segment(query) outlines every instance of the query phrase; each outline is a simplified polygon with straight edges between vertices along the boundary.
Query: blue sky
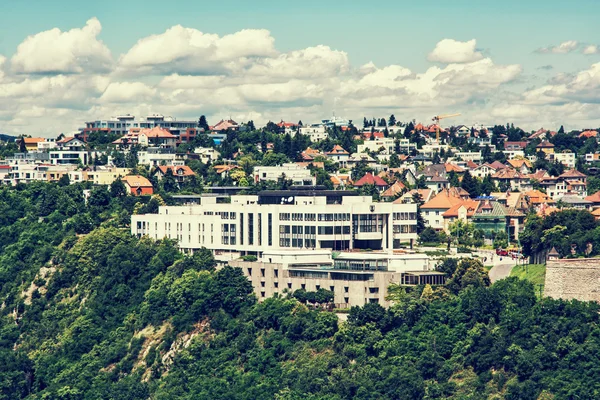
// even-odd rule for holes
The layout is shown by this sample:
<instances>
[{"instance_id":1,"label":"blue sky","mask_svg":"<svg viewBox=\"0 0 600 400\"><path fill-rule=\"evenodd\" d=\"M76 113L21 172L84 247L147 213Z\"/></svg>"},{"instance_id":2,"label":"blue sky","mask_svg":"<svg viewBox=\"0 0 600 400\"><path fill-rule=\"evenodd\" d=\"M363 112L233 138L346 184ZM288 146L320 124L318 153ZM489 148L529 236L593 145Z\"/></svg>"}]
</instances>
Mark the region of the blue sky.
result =
<instances>
[{"instance_id":1,"label":"blue sky","mask_svg":"<svg viewBox=\"0 0 600 400\"><path fill-rule=\"evenodd\" d=\"M18 70L13 59L19 45L29 36L57 28L63 33L84 27L89 18L96 18L102 26L96 37L110 52L114 65L93 74L95 79L104 79L108 82L139 82L155 90L165 75L183 72L161 68L160 73L144 64L145 72L116 73L121 55L128 53L140 39L161 34L176 25L223 37L245 29L267 29L275 45L259 57L275 58L292 52L323 45L347 55L348 65L338 70L348 78L334 83L303 79L301 84L318 84L322 86L320 93L331 93L331 85L352 85L362 77L355 71L371 61L379 70L389 66L400 66L420 75L436 66L443 68L450 63L432 61L427 57L443 38L465 43L475 38L478 57L492 60L494 66L518 65L521 70L494 86L490 83L469 89L472 80L461 76L454 79L477 95L464 97L465 102L448 102L449 108L472 116L464 123L492 122L491 111L495 104L494 118L509 118L529 124L556 123L558 118L576 115L570 123L574 125L596 123L600 117L596 99L589 93L566 93L574 83L567 79L591 68L600 61L600 54L582 54L587 45L600 45L600 29L596 20L600 12L600 2L591 0L501 1L366 1L308 0L300 2L263 1L120 1L86 2L66 0L56 2L0 0L0 55L5 57L3 79L12 85L41 78L39 72L27 77L31 69ZM265 98L208 106L207 112L217 118L222 113L232 113L240 118L256 113L260 119L276 119L275 113L289 119L317 117L317 113L327 114L342 101L323 98L314 93L307 99L295 94L281 103L265 104ZM72 102L81 110L82 101L56 93L51 102L23 100L22 107L38 107L30 115L40 115L47 120L47 110L54 107L67 117ZM405 95L407 90L418 96L433 96L430 90L417 91L411 82L410 89L399 87L400 93L391 94L380 90L370 90L380 96L398 96L400 110L412 109L417 119L430 114L426 102L421 99L413 105ZM12 115L7 111L0 115L0 130L18 131L28 128L13 107ZM124 108L128 104L120 98L118 106L100 101L88 101L85 117ZM353 94L362 97L341 108L352 118L359 118L359 107L371 108L364 101L365 87ZM248 76L236 69L235 73L228 70L223 85L234 88L236 84L248 84ZM169 94L157 88L156 100L140 107L139 102L130 106L141 111L160 108ZM37 121L34 128L48 131L73 129L75 125L57 121L43 128ZM172 101L165 108L189 116L201 111L189 104L178 109ZM394 112L393 104L381 103L364 112ZM540 110L530 118L510 107L521 100L525 110ZM523 92L553 86L540 98L532 99ZM555 52L550 48L569 41L576 42L568 52ZM59 68L42 75L72 76ZM89 81L91 72L82 67L75 72ZM347 97L352 90L342 90L336 98ZM290 94L282 85L274 93ZM270 83L268 71L259 82ZM97 98L102 97L102 84L98 83ZM600 84L594 74L589 85ZM506 115L501 114L498 104L507 109ZM549 48L546 54L535 51L541 48ZM433 107L443 106L444 102L432 102ZM489 74L498 74L494 68L487 68ZM509 91L503 99L497 96L503 91ZM478 104L476 112L468 110L474 104ZM71 52L75 50L62 48L58 52ZM201 87L197 94L207 98ZM287 82L298 82L292 75ZM223 76L223 71L208 74ZM335 78L321 74L320 79ZM7 97L16 96L6 89ZM443 97L452 97L445 89ZM279 76L277 84L285 84Z\"/></svg>"}]
</instances>

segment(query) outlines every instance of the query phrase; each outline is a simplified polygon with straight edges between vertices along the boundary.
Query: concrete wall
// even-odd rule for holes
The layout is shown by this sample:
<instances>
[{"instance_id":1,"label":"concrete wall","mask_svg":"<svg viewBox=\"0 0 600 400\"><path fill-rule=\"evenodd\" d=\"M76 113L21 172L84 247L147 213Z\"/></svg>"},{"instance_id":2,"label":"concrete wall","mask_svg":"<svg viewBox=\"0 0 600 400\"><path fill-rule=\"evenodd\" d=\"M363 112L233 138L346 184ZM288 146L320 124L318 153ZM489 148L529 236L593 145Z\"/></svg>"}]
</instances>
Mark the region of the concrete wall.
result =
<instances>
[{"instance_id":1,"label":"concrete wall","mask_svg":"<svg viewBox=\"0 0 600 400\"><path fill-rule=\"evenodd\" d=\"M563 259L548 261L545 280L545 286L544 295L548 297L566 299L566 300L575 299L583 301L595 301L600 302L600 258L590 258L586 259Z\"/></svg>"}]
</instances>

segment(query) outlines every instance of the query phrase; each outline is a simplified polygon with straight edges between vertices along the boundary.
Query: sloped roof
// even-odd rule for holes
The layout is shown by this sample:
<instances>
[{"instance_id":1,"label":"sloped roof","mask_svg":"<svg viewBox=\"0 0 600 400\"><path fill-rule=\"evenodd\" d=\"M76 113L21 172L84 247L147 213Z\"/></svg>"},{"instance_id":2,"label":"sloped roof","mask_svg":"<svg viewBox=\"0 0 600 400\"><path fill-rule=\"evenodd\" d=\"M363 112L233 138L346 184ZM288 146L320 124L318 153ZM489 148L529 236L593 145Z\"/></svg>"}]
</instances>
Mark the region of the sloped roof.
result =
<instances>
[{"instance_id":1,"label":"sloped roof","mask_svg":"<svg viewBox=\"0 0 600 400\"><path fill-rule=\"evenodd\" d=\"M500 169L504 169L508 168L507 166L499 161L496 160L490 164L487 164L491 167L497 170Z\"/></svg>"},{"instance_id":2,"label":"sloped roof","mask_svg":"<svg viewBox=\"0 0 600 400\"><path fill-rule=\"evenodd\" d=\"M44 142L47 140L44 138L35 137L29 138L30 137L26 137L18 139L18 141L23 140L24 140L25 144L36 144L40 142Z\"/></svg>"},{"instance_id":3,"label":"sloped roof","mask_svg":"<svg viewBox=\"0 0 600 400\"><path fill-rule=\"evenodd\" d=\"M143 187L152 187L152 185L150 181L146 178L142 176L138 175L128 175L120 179L125 183L132 188Z\"/></svg>"},{"instance_id":4,"label":"sloped roof","mask_svg":"<svg viewBox=\"0 0 600 400\"><path fill-rule=\"evenodd\" d=\"M404 202L402 200L408 197L412 197L413 195L418 193L423 201L425 202L429 201L429 200L433 193L433 190L429 189L413 189L404 194L401 198L398 199L393 202L395 204L400 204Z\"/></svg>"},{"instance_id":5,"label":"sloped roof","mask_svg":"<svg viewBox=\"0 0 600 400\"><path fill-rule=\"evenodd\" d=\"M197 174L188 166L158 166L157 169L160 170L163 175L166 174L168 170L171 170L172 174L178 176L194 176Z\"/></svg>"},{"instance_id":6,"label":"sloped roof","mask_svg":"<svg viewBox=\"0 0 600 400\"><path fill-rule=\"evenodd\" d=\"M380 197L393 197L401 193L406 189L406 187L402 182L398 181L397 181L380 195L382 196Z\"/></svg>"},{"instance_id":7,"label":"sloped roof","mask_svg":"<svg viewBox=\"0 0 600 400\"><path fill-rule=\"evenodd\" d=\"M579 138L584 138L597 137L598 133L597 131L593 130L589 130L582 132L579 136Z\"/></svg>"},{"instance_id":8,"label":"sloped roof","mask_svg":"<svg viewBox=\"0 0 600 400\"><path fill-rule=\"evenodd\" d=\"M575 169L571 169L567 171L566 171L558 177L565 178L584 178L588 177L584 174L580 172Z\"/></svg>"},{"instance_id":9,"label":"sloped roof","mask_svg":"<svg viewBox=\"0 0 600 400\"><path fill-rule=\"evenodd\" d=\"M585 198L585 199L594 203L600 203L600 191L597 192L586 197Z\"/></svg>"},{"instance_id":10,"label":"sloped roof","mask_svg":"<svg viewBox=\"0 0 600 400\"><path fill-rule=\"evenodd\" d=\"M388 186L388 184L381 178L377 176L372 174L371 172L367 172L364 176L354 183L354 186L359 187L369 184L381 187Z\"/></svg>"},{"instance_id":11,"label":"sloped roof","mask_svg":"<svg viewBox=\"0 0 600 400\"><path fill-rule=\"evenodd\" d=\"M448 163L447 162L444 166L447 173L453 171L457 173L463 173L465 170L459 166L454 164Z\"/></svg>"},{"instance_id":12,"label":"sloped roof","mask_svg":"<svg viewBox=\"0 0 600 400\"><path fill-rule=\"evenodd\" d=\"M465 207L467 210L467 217L472 216L476 211L480 204L480 201L474 200L468 199L470 200L464 200L452 206L452 207L442 214L443 218L458 217L458 212L461 207Z\"/></svg>"},{"instance_id":13,"label":"sloped roof","mask_svg":"<svg viewBox=\"0 0 600 400\"><path fill-rule=\"evenodd\" d=\"M450 190L455 188L450 188L450 189L445 189L441 191L436 195L432 199L421 206L422 209L448 209L457 204L463 201L463 200L457 193Z\"/></svg>"},{"instance_id":14,"label":"sloped roof","mask_svg":"<svg viewBox=\"0 0 600 400\"><path fill-rule=\"evenodd\" d=\"M553 204L556 202L548 195L538 190L532 190L524 193L528 197L531 204Z\"/></svg>"},{"instance_id":15,"label":"sloped roof","mask_svg":"<svg viewBox=\"0 0 600 400\"><path fill-rule=\"evenodd\" d=\"M492 176L493 179L523 179L527 178L524 175L517 171L511 168L507 168L505 169L499 170L495 173Z\"/></svg>"},{"instance_id":16,"label":"sloped roof","mask_svg":"<svg viewBox=\"0 0 600 400\"><path fill-rule=\"evenodd\" d=\"M551 148L556 147L553 144L548 141L542 141L541 143L536 146L536 148Z\"/></svg>"},{"instance_id":17,"label":"sloped roof","mask_svg":"<svg viewBox=\"0 0 600 400\"><path fill-rule=\"evenodd\" d=\"M529 160L523 159L513 159L506 161L513 167L519 169L524 165L529 168L532 168L532 164Z\"/></svg>"},{"instance_id":18,"label":"sloped roof","mask_svg":"<svg viewBox=\"0 0 600 400\"><path fill-rule=\"evenodd\" d=\"M167 130L163 128L159 127L156 127L152 128L148 128L142 129L139 133L139 135L144 135L148 137L149 138L176 138L176 136L172 134Z\"/></svg>"},{"instance_id":19,"label":"sloped roof","mask_svg":"<svg viewBox=\"0 0 600 400\"><path fill-rule=\"evenodd\" d=\"M332 151L326 153L327 155L331 155L344 154L349 155L349 153L343 148L339 145L335 145L332 150Z\"/></svg>"}]
</instances>

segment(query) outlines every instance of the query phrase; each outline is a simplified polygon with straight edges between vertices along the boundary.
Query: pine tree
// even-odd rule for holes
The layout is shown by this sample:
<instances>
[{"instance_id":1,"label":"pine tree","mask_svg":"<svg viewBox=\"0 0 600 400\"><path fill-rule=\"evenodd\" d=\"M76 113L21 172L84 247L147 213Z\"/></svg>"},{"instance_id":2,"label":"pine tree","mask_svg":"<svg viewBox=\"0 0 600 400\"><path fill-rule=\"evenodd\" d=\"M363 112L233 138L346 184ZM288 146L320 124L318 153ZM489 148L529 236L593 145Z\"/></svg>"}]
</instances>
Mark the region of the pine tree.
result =
<instances>
[{"instance_id":1,"label":"pine tree","mask_svg":"<svg viewBox=\"0 0 600 400\"><path fill-rule=\"evenodd\" d=\"M396 119L393 113L389 118L388 123L389 126L395 126L396 124Z\"/></svg>"},{"instance_id":2,"label":"pine tree","mask_svg":"<svg viewBox=\"0 0 600 400\"><path fill-rule=\"evenodd\" d=\"M479 190L478 185L479 187L477 180L471 176L470 172L468 170L464 172L463 179L462 178L461 187L466 191L467 191L472 198L477 197L479 194Z\"/></svg>"},{"instance_id":3,"label":"pine tree","mask_svg":"<svg viewBox=\"0 0 600 400\"><path fill-rule=\"evenodd\" d=\"M198 124L199 128L205 129L204 130L204 131L208 131L209 130L209 126L207 122L206 117L203 115L200 116Z\"/></svg>"}]
</instances>

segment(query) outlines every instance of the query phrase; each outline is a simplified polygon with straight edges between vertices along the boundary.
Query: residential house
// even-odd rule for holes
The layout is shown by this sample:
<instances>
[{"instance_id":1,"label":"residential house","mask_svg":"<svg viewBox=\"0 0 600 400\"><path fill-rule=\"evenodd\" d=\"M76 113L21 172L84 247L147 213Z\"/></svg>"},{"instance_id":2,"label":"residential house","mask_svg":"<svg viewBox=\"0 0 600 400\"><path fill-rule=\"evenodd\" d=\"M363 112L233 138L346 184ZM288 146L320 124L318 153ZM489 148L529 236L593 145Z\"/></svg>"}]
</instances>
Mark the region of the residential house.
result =
<instances>
[{"instance_id":1,"label":"residential house","mask_svg":"<svg viewBox=\"0 0 600 400\"><path fill-rule=\"evenodd\" d=\"M328 133L324 125L311 125L309 126L303 126L299 128L300 134L309 136L312 142L318 142L327 138L328 137Z\"/></svg>"},{"instance_id":2,"label":"residential house","mask_svg":"<svg viewBox=\"0 0 600 400\"><path fill-rule=\"evenodd\" d=\"M569 150L565 150L559 153L553 153L548 155L549 162L559 162L568 168L575 168L576 164L576 154Z\"/></svg>"},{"instance_id":3,"label":"residential house","mask_svg":"<svg viewBox=\"0 0 600 400\"><path fill-rule=\"evenodd\" d=\"M194 150L194 153L198 154L199 156L200 161L204 164L211 163L215 161L220 158L221 154L215 149L211 147L199 147Z\"/></svg>"},{"instance_id":4,"label":"residential house","mask_svg":"<svg viewBox=\"0 0 600 400\"><path fill-rule=\"evenodd\" d=\"M442 215L445 212L455 205L469 198L469 195L463 189L457 188L449 188L443 190L421 206L421 209L423 217L427 226L439 231L444 228L444 221Z\"/></svg>"},{"instance_id":5,"label":"residential house","mask_svg":"<svg viewBox=\"0 0 600 400\"><path fill-rule=\"evenodd\" d=\"M590 201L592 204L592 208L596 209L599 208L600 208L600 191L599 191L595 193L586 197L585 196L585 200Z\"/></svg>"},{"instance_id":6,"label":"residential house","mask_svg":"<svg viewBox=\"0 0 600 400\"><path fill-rule=\"evenodd\" d=\"M349 156L345 163L346 167L351 169L361 162L372 168L377 169L378 164L376 160L366 153L354 153Z\"/></svg>"},{"instance_id":7,"label":"residential house","mask_svg":"<svg viewBox=\"0 0 600 400\"><path fill-rule=\"evenodd\" d=\"M528 211L530 206L529 199L524 192L515 192L508 191L504 192L493 192L489 195L494 198L494 200L507 207L512 208L524 213Z\"/></svg>"},{"instance_id":8,"label":"residential house","mask_svg":"<svg viewBox=\"0 0 600 400\"><path fill-rule=\"evenodd\" d=\"M253 170L253 178L256 183L263 181L275 181L282 179L291 180L295 186L312 186L316 185L316 177L312 175L311 170L295 163L284 163L283 165L275 166L256 166Z\"/></svg>"},{"instance_id":9,"label":"residential house","mask_svg":"<svg viewBox=\"0 0 600 400\"><path fill-rule=\"evenodd\" d=\"M487 238L492 238L499 232L506 232L511 240L519 240L519 233L524 229L524 224L525 214L511 207L508 207L497 201L487 199L485 200L468 200L456 204L450 209L443 214L445 230L449 233L449 226L455 221L459 219L468 222L473 223L476 229L481 229Z\"/></svg>"},{"instance_id":10,"label":"residential house","mask_svg":"<svg viewBox=\"0 0 600 400\"><path fill-rule=\"evenodd\" d=\"M405 185L400 181L398 180L384 191L381 195L381 199L386 201L390 201L393 200L400 195L407 189Z\"/></svg>"},{"instance_id":11,"label":"residential house","mask_svg":"<svg viewBox=\"0 0 600 400\"><path fill-rule=\"evenodd\" d=\"M390 155L394 153L394 149L395 145L394 139L385 137L380 139L370 140L365 140L363 144L359 144L357 147L357 153L376 152L381 152L381 154L385 154Z\"/></svg>"},{"instance_id":12,"label":"residential house","mask_svg":"<svg viewBox=\"0 0 600 400\"><path fill-rule=\"evenodd\" d=\"M525 197L526 196L530 205L534 210L538 211L542 208L548 206L552 206L557 202L553 199L547 194L538 190L531 190L526 192L525 193Z\"/></svg>"},{"instance_id":13,"label":"residential house","mask_svg":"<svg viewBox=\"0 0 600 400\"><path fill-rule=\"evenodd\" d=\"M213 167L215 170L216 174L220 175L222 179L223 178L227 177L229 174L229 172L235 169L240 169L242 168L238 166L233 164L222 164L220 165L216 165Z\"/></svg>"},{"instance_id":14,"label":"residential house","mask_svg":"<svg viewBox=\"0 0 600 400\"><path fill-rule=\"evenodd\" d=\"M283 134L288 134L293 135L297 132L299 127L297 123L290 122L286 122L282 120L277 124L278 129L278 133Z\"/></svg>"},{"instance_id":15,"label":"residential house","mask_svg":"<svg viewBox=\"0 0 600 400\"><path fill-rule=\"evenodd\" d=\"M212 127L211 128L212 131L217 132L226 132L229 130L238 131L240 128L239 124L233 120L231 119L227 119L229 120L222 120Z\"/></svg>"},{"instance_id":16,"label":"residential house","mask_svg":"<svg viewBox=\"0 0 600 400\"><path fill-rule=\"evenodd\" d=\"M24 137L22 138L18 138L16 139L16 143L19 147L20 146L22 141L24 141L26 150L29 152L34 152L38 151L38 143L43 142L47 141L46 140L45 138L35 137Z\"/></svg>"},{"instance_id":17,"label":"residential house","mask_svg":"<svg viewBox=\"0 0 600 400\"><path fill-rule=\"evenodd\" d=\"M505 142L504 143L504 150L507 151L524 151L528 143L527 141L507 141Z\"/></svg>"},{"instance_id":18,"label":"residential house","mask_svg":"<svg viewBox=\"0 0 600 400\"><path fill-rule=\"evenodd\" d=\"M561 208L570 208L588 210L592 210L593 202L586 199L576 194L565 194L557 199L557 205L561 204Z\"/></svg>"},{"instance_id":19,"label":"residential house","mask_svg":"<svg viewBox=\"0 0 600 400\"><path fill-rule=\"evenodd\" d=\"M172 175L180 186L192 177L196 177L196 173L188 166L182 165L184 166L159 166L155 169L153 174L159 181L163 179L166 174L170 171Z\"/></svg>"},{"instance_id":20,"label":"residential house","mask_svg":"<svg viewBox=\"0 0 600 400\"><path fill-rule=\"evenodd\" d=\"M403 194L401 197L394 201L394 203L399 203L403 204L414 203L413 196L419 196L421 202L426 203L432 199L435 194L431 189L413 189Z\"/></svg>"},{"instance_id":21,"label":"residential house","mask_svg":"<svg viewBox=\"0 0 600 400\"><path fill-rule=\"evenodd\" d=\"M335 145L333 149L329 152L326 153L326 156L331 160L340 163L340 165L345 165L350 155L347 151L340 146L339 145Z\"/></svg>"},{"instance_id":22,"label":"residential house","mask_svg":"<svg viewBox=\"0 0 600 400\"><path fill-rule=\"evenodd\" d=\"M347 187L348 185L352 185L351 175L349 174L332 174L331 176L330 174L330 179L333 185L334 189L343 189Z\"/></svg>"},{"instance_id":23,"label":"residential house","mask_svg":"<svg viewBox=\"0 0 600 400\"><path fill-rule=\"evenodd\" d=\"M127 189L128 193L129 193L135 196L146 195L153 195L153 187L149 180L143 176L137 175L128 175L122 178L121 178Z\"/></svg>"},{"instance_id":24,"label":"residential house","mask_svg":"<svg viewBox=\"0 0 600 400\"><path fill-rule=\"evenodd\" d=\"M439 176L435 175L437 176L430 177L425 183L426 187L430 189L436 193L440 192L442 190L446 189L450 187L450 183L449 182L446 178Z\"/></svg>"},{"instance_id":25,"label":"residential house","mask_svg":"<svg viewBox=\"0 0 600 400\"><path fill-rule=\"evenodd\" d=\"M472 168L471 175L473 176L482 179L487 176L493 175L499 170L491 164L490 163L486 163L478 166L473 169ZM501 168L504 169L506 168Z\"/></svg>"},{"instance_id":26,"label":"residential house","mask_svg":"<svg viewBox=\"0 0 600 400\"><path fill-rule=\"evenodd\" d=\"M529 174L533 169L533 167L532 162L526 159L513 159L507 161L507 164L516 170L523 174Z\"/></svg>"},{"instance_id":27,"label":"residential house","mask_svg":"<svg viewBox=\"0 0 600 400\"><path fill-rule=\"evenodd\" d=\"M381 192L385 191L389 187L388 183L381 178L377 176L372 174L371 172L367 172L367 173L352 185L355 187L360 188L366 185L373 185Z\"/></svg>"},{"instance_id":28,"label":"residential house","mask_svg":"<svg viewBox=\"0 0 600 400\"><path fill-rule=\"evenodd\" d=\"M553 154L554 152L554 144L553 144L548 141L542 141L541 143L536 146L536 151L545 153L546 155Z\"/></svg>"},{"instance_id":29,"label":"residential house","mask_svg":"<svg viewBox=\"0 0 600 400\"><path fill-rule=\"evenodd\" d=\"M510 190L522 191L526 186L529 182L529 178L527 176L512 168L506 168L498 171L490 177L498 187L505 187Z\"/></svg>"}]
</instances>

